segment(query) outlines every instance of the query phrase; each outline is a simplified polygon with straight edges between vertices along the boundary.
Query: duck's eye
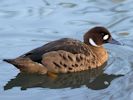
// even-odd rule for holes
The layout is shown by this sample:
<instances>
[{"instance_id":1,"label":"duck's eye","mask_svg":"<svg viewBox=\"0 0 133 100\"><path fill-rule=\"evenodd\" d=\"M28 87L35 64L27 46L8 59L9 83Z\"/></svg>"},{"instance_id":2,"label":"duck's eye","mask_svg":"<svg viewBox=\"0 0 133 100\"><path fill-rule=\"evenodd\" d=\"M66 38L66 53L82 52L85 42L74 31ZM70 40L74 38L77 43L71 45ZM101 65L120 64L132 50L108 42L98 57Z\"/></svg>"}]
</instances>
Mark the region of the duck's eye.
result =
<instances>
[{"instance_id":1,"label":"duck's eye","mask_svg":"<svg viewBox=\"0 0 133 100\"><path fill-rule=\"evenodd\" d=\"M103 40L107 40L109 37L109 35L104 35L103 38Z\"/></svg>"}]
</instances>

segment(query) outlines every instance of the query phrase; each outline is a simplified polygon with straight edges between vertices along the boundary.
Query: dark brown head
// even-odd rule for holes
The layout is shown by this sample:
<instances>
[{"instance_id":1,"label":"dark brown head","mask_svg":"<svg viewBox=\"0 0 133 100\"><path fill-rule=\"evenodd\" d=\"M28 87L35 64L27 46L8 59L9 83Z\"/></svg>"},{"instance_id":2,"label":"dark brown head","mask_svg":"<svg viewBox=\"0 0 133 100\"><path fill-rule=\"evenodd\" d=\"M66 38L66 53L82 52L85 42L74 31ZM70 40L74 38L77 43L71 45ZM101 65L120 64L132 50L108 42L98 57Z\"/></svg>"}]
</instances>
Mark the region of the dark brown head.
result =
<instances>
[{"instance_id":1,"label":"dark brown head","mask_svg":"<svg viewBox=\"0 0 133 100\"><path fill-rule=\"evenodd\" d=\"M119 44L121 44L119 42L113 39L110 33L106 28L102 27L95 27L91 29L84 35L84 43L87 43L85 44L90 45L98 47L106 43Z\"/></svg>"}]
</instances>

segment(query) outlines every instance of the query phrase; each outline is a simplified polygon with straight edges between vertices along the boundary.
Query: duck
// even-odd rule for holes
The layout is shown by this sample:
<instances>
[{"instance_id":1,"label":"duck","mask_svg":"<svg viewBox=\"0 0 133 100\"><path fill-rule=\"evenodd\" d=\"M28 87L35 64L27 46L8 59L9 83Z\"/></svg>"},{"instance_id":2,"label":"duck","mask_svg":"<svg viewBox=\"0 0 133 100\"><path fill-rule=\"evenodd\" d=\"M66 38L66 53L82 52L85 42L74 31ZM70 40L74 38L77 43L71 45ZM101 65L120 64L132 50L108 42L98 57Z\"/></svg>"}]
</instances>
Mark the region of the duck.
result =
<instances>
[{"instance_id":1,"label":"duck","mask_svg":"<svg viewBox=\"0 0 133 100\"><path fill-rule=\"evenodd\" d=\"M109 57L107 50L104 48L103 44L109 43L114 44L120 45L120 42L119 42L112 38L111 34L105 27L101 26L95 26L85 33L83 37L83 41L77 40L78 39L66 38L60 38L62 39L52 41L42 46L32 50L16 58L12 59L3 59L3 61L7 62L13 65L20 70L20 72L24 73L35 74L33 73L39 74L56 73L56 74L61 73L68 73L84 71L90 69L98 68L102 66L102 65L106 63Z\"/></svg>"}]
</instances>

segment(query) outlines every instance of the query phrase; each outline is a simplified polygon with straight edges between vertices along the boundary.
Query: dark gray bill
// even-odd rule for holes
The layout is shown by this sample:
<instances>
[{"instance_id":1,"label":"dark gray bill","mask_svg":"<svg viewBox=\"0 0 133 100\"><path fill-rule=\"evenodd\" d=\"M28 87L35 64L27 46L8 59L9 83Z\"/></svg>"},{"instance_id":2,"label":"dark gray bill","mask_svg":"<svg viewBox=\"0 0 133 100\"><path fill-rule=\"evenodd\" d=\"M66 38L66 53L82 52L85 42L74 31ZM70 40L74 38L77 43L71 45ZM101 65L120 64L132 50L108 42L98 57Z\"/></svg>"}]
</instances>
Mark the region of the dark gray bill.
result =
<instances>
[{"instance_id":1,"label":"dark gray bill","mask_svg":"<svg viewBox=\"0 0 133 100\"><path fill-rule=\"evenodd\" d=\"M122 44L118 41L112 38L109 42L109 43L114 44L120 45Z\"/></svg>"}]
</instances>

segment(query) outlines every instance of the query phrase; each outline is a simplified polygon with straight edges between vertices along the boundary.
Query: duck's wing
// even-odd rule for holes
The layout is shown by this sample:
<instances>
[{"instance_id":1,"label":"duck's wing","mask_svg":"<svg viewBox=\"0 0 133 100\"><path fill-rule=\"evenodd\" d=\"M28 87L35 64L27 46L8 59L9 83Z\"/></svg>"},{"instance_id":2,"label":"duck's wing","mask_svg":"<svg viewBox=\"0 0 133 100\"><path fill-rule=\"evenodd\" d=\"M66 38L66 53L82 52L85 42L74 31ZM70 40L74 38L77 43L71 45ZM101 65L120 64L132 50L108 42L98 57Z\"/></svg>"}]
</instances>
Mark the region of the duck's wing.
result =
<instances>
[{"instance_id":1,"label":"duck's wing","mask_svg":"<svg viewBox=\"0 0 133 100\"><path fill-rule=\"evenodd\" d=\"M59 40L53 41L42 46L33 50L32 50L21 56L19 57L24 57L29 58L34 61L39 62L41 61L42 57L42 55L48 52L53 51L62 50L75 54L81 53L84 54L88 54L90 50L89 49L87 45L82 42L81 41L68 38L64 38Z\"/></svg>"}]
</instances>

